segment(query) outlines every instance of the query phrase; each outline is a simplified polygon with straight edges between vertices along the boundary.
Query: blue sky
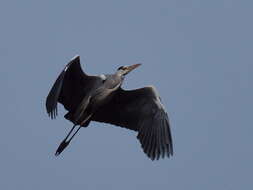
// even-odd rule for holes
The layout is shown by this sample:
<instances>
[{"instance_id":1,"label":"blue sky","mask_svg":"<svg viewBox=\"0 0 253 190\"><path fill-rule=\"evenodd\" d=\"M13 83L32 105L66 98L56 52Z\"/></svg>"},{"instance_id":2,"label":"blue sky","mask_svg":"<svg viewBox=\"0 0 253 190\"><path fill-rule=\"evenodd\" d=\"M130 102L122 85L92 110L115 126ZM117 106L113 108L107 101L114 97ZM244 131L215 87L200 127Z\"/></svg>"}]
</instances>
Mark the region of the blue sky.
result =
<instances>
[{"instance_id":1,"label":"blue sky","mask_svg":"<svg viewBox=\"0 0 253 190\"><path fill-rule=\"evenodd\" d=\"M1 153L0 164L0 189L10 190L15 189L123 189L190 189L194 190L199 189L249 189L253 187L252 179L253 165L252 135L253 59L252 52L253 48L252 1L218 0L209 1L197 0L118 1L114 0L102 1L30 1L0 1L0 59L1 63L0 78L1 93L0 106L1 123L0 144ZM89 74L113 73L120 65L143 63L141 67L127 76L123 87L127 89L137 88L152 84L156 86L169 113L174 141L175 154L173 158L153 162L148 159L142 151L135 132L105 124L93 122L76 137L69 148L59 157L54 156L55 150L72 125L62 117L66 111L60 105L60 117L53 121L48 118L45 109L45 99L54 81L67 62L76 54L80 54L83 68Z\"/></svg>"}]
</instances>

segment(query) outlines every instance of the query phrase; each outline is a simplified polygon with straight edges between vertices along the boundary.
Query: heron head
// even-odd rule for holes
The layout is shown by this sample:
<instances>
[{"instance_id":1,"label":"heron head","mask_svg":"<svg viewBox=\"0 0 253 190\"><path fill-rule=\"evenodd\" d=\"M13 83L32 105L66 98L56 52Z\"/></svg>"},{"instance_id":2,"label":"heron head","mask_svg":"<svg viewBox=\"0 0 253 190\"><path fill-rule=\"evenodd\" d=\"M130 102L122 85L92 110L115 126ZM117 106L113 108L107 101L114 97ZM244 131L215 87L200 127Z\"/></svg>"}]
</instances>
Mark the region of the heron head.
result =
<instances>
[{"instance_id":1,"label":"heron head","mask_svg":"<svg viewBox=\"0 0 253 190\"><path fill-rule=\"evenodd\" d=\"M127 66L122 66L117 69L117 73L119 73L121 75L125 76L126 75L133 70L140 66L142 64L133 64L135 65Z\"/></svg>"}]
</instances>

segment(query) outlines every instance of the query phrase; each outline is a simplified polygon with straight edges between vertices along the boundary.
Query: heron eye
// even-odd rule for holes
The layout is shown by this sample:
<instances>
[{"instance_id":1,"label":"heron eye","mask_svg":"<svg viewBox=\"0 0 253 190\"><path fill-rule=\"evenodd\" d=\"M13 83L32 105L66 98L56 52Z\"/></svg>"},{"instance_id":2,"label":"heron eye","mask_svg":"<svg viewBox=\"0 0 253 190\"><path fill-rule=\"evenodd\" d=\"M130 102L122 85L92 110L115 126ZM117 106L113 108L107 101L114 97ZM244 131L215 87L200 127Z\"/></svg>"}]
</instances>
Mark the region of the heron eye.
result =
<instances>
[{"instance_id":1,"label":"heron eye","mask_svg":"<svg viewBox=\"0 0 253 190\"><path fill-rule=\"evenodd\" d=\"M117 69L119 70L125 70L125 68L126 67L122 66Z\"/></svg>"}]
</instances>

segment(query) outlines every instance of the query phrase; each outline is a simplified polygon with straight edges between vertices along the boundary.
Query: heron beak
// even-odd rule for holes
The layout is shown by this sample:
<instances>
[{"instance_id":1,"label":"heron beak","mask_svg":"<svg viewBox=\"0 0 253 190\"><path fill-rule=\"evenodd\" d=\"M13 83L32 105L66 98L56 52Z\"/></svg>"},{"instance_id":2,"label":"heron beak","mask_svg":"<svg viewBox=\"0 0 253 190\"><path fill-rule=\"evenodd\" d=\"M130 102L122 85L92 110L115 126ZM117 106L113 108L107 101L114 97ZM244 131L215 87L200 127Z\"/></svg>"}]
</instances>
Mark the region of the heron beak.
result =
<instances>
[{"instance_id":1,"label":"heron beak","mask_svg":"<svg viewBox=\"0 0 253 190\"><path fill-rule=\"evenodd\" d=\"M142 64L133 64L135 65L128 66L126 70L127 70L127 73L125 74L127 74L141 65Z\"/></svg>"}]
</instances>

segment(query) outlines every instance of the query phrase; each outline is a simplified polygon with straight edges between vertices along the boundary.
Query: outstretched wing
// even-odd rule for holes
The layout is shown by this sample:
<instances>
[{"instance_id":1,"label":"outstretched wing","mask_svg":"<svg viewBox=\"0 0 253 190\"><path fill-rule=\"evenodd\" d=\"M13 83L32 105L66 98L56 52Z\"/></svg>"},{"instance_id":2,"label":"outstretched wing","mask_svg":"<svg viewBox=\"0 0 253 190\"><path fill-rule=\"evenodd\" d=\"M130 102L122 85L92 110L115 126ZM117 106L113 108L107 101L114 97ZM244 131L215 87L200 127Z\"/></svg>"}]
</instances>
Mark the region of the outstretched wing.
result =
<instances>
[{"instance_id":1,"label":"outstretched wing","mask_svg":"<svg viewBox=\"0 0 253 190\"><path fill-rule=\"evenodd\" d=\"M56 117L57 113L57 102L60 102L69 112L74 111L85 96L93 87L97 85L101 82L101 78L100 78L96 76L89 76L82 71L80 64L80 58L79 56L75 56L65 67L64 69L58 77L50 91L47 97L46 102L46 106L47 112L52 119Z\"/></svg>"},{"instance_id":2,"label":"outstretched wing","mask_svg":"<svg viewBox=\"0 0 253 190\"><path fill-rule=\"evenodd\" d=\"M146 87L139 89L127 91L120 88L116 93L113 100L103 106L93 115L92 120L100 122L108 123L120 126L129 129L133 130L138 131L138 138L142 146L143 150L147 155L152 160L161 158L160 156L164 158L165 155L169 157L173 155L172 137L171 135L168 116L163 105L162 106L161 100L155 88L151 86L152 87Z\"/></svg>"}]
</instances>

